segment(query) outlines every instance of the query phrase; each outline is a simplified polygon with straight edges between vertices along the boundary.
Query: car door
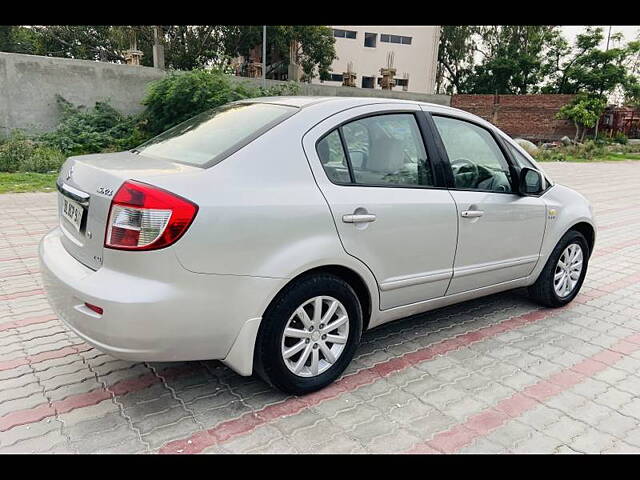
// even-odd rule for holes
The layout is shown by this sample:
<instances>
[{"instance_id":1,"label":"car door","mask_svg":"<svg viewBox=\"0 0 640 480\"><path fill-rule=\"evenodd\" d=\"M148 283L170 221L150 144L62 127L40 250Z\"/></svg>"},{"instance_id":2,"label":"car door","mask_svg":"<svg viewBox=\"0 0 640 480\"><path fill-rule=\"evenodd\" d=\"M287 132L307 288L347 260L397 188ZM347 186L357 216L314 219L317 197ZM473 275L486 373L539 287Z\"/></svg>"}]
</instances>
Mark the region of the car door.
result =
<instances>
[{"instance_id":1,"label":"car door","mask_svg":"<svg viewBox=\"0 0 640 480\"><path fill-rule=\"evenodd\" d=\"M426 118L418 106L411 104L379 104L350 109L330 117L308 132L303 139L303 145L316 180L329 205L342 243L346 251L366 264L377 280L380 293L380 309L387 309L443 296L451 279L457 232L456 205L434 169L432 154L434 145L425 148L424 133Z\"/></svg>"},{"instance_id":2,"label":"car door","mask_svg":"<svg viewBox=\"0 0 640 480\"><path fill-rule=\"evenodd\" d=\"M522 196L517 193L515 178L518 170L510 165L507 154L490 129L462 118L433 114L431 118L444 156L448 161L451 185L450 190L458 210L458 238L453 277L446 295L459 293L527 277L533 270L538 260L546 222L546 206L540 198L532 196Z\"/></svg>"}]
</instances>

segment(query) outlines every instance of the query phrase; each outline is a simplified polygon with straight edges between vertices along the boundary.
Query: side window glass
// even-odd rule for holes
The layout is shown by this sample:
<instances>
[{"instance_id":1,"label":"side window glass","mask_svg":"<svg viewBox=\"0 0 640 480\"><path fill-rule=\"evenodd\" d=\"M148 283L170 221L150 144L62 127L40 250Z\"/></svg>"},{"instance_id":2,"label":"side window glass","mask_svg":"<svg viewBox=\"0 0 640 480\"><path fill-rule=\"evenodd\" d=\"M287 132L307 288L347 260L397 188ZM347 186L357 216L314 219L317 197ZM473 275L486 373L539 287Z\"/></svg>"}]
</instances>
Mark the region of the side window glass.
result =
<instances>
[{"instance_id":1,"label":"side window glass","mask_svg":"<svg viewBox=\"0 0 640 480\"><path fill-rule=\"evenodd\" d=\"M366 165L369 153L370 140L368 131L363 123L356 121L343 126L343 132L349 153L352 168L360 170Z\"/></svg>"},{"instance_id":2,"label":"side window glass","mask_svg":"<svg viewBox=\"0 0 640 480\"><path fill-rule=\"evenodd\" d=\"M498 145L492 136L486 129L465 121L446 117L432 116L443 142L453 170L455 188L474 189L499 192L512 192L511 177L508 164Z\"/></svg>"},{"instance_id":3,"label":"side window glass","mask_svg":"<svg viewBox=\"0 0 640 480\"><path fill-rule=\"evenodd\" d=\"M527 158L508 142L504 142L518 165L521 167L526 167L535 169L535 166L530 162L528 158Z\"/></svg>"},{"instance_id":4,"label":"side window glass","mask_svg":"<svg viewBox=\"0 0 640 480\"><path fill-rule=\"evenodd\" d=\"M334 130L320 140L317 144L317 152L323 167L327 175L332 182L339 183L350 183L351 179L349 174L346 157L343 149L338 131Z\"/></svg>"},{"instance_id":5,"label":"side window glass","mask_svg":"<svg viewBox=\"0 0 640 480\"><path fill-rule=\"evenodd\" d=\"M413 114L389 114L362 118L345 125L342 129L352 166L355 183L365 185L386 185L413 186L417 185L434 186L433 176L419 128Z\"/></svg>"}]
</instances>

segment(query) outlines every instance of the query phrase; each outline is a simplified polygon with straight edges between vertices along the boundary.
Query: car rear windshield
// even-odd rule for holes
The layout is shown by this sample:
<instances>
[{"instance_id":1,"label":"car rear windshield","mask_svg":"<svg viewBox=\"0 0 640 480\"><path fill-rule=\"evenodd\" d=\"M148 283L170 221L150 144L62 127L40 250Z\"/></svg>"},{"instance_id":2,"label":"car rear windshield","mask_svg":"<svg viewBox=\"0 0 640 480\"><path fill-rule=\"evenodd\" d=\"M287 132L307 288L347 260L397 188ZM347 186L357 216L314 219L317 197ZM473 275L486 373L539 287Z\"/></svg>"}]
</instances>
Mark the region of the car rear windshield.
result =
<instances>
[{"instance_id":1,"label":"car rear windshield","mask_svg":"<svg viewBox=\"0 0 640 480\"><path fill-rule=\"evenodd\" d=\"M278 104L260 103L237 103L223 106L202 113L178 125L155 137L134 150L141 154L202 167L209 167L219 162L298 111L297 107Z\"/></svg>"}]
</instances>

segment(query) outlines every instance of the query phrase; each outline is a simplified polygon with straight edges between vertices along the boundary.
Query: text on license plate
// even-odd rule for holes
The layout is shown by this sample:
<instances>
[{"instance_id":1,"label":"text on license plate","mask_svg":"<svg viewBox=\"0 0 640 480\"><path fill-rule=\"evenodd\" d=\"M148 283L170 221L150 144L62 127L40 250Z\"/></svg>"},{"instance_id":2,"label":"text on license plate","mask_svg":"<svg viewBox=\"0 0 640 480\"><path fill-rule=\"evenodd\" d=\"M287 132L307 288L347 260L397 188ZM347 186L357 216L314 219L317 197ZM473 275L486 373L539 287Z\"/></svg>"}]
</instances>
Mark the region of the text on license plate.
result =
<instances>
[{"instance_id":1,"label":"text on license plate","mask_svg":"<svg viewBox=\"0 0 640 480\"><path fill-rule=\"evenodd\" d=\"M81 224L82 218L84 211L82 207L77 203L64 197L63 198L62 213L63 217L67 219L76 229L76 230L80 231Z\"/></svg>"}]
</instances>

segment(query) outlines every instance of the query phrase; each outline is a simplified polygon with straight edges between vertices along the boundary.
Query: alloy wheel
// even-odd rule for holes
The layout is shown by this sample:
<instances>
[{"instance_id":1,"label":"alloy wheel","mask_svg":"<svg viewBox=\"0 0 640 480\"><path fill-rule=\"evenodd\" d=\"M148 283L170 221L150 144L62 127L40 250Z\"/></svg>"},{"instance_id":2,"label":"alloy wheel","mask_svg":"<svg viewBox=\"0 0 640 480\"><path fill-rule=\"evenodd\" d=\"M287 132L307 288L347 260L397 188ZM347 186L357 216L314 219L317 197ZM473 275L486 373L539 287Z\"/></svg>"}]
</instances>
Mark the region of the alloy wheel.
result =
<instances>
[{"instance_id":1,"label":"alloy wheel","mask_svg":"<svg viewBox=\"0 0 640 480\"><path fill-rule=\"evenodd\" d=\"M306 301L297 308L288 320L283 333L281 345L281 353L285 364L289 370L297 376L306 377L318 376L330 368L338 359L344 350L347 343L349 332L349 318L345 307L340 301L330 296L316 296Z\"/></svg>"},{"instance_id":2,"label":"alloy wheel","mask_svg":"<svg viewBox=\"0 0 640 480\"><path fill-rule=\"evenodd\" d=\"M565 298L571 294L579 281L583 265L583 254L581 246L576 243L572 243L564 250L557 263L554 275L554 289L559 298Z\"/></svg>"}]
</instances>

